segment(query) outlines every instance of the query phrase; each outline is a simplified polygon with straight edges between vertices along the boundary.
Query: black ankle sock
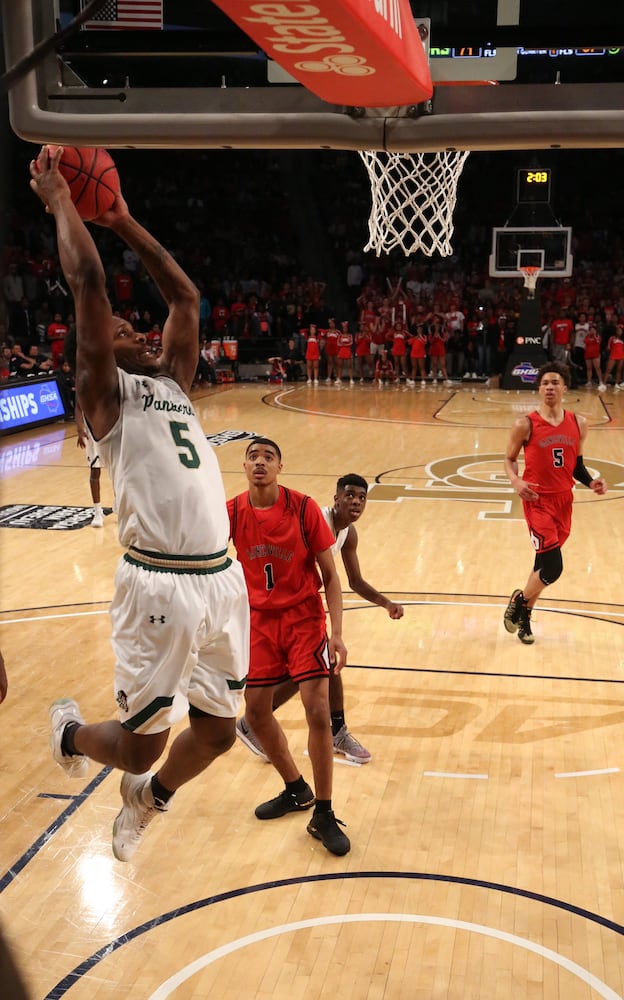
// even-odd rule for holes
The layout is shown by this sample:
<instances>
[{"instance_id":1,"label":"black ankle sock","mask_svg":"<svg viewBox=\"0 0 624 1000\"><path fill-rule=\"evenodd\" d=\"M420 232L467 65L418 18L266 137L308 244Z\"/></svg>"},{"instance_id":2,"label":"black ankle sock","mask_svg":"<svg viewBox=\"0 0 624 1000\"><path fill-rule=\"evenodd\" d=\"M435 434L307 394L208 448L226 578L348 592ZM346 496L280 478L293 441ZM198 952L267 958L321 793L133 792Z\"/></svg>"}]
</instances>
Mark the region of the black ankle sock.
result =
<instances>
[{"instance_id":1,"label":"black ankle sock","mask_svg":"<svg viewBox=\"0 0 624 1000\"><path fill-rule=\"evenodd\" d=\"M321 800L317 799L315 803L315 813L325 813L331 811L331 800Z\"/></svg>"},{"instance_id":2,"label":"black ankle sock","mask_svg":"<svg viewBox=\"0 0 624 1000\"><path fill-rule=\"evenodd\" d=\"M68 756L83 755L75 748L74 739L76 731L79 727L81 723L71 722L65 726L61 740L61 751L64 756Z\"/></svg>"},{"instance_id":3,"label":"black ankle sock","mask_svg":"<svg viewBox=\"0 0 624 1000\"><path fill-rule=\"evenodd\" d=\"M174 793L163 786L158 779L158 775L153 775L151 782L151 789L155 800L164 804L168 802Z\"/></svg>"},{"instance_id":4,"label":"black ankle sock","mask_svg":"<svg viewBox=\"0 0 624 1000\"><path fill-rule=\"evenodd\" d=\"M345 725L345 721L344 710L339 712L331 712L332 735L336 736L340 729Z\"/></svg>"},{"instance_id":5,"label":"black ankle sock","mask_svg":"<svg viewBox=\"0 0 624 1000\"><path fill-rule=\"evenodd\" d=\"M296 794L305 791L307 783L301 774L296 781L290 782L285 783L286 790L291 794Z\"/></svg>"}]
</instances>

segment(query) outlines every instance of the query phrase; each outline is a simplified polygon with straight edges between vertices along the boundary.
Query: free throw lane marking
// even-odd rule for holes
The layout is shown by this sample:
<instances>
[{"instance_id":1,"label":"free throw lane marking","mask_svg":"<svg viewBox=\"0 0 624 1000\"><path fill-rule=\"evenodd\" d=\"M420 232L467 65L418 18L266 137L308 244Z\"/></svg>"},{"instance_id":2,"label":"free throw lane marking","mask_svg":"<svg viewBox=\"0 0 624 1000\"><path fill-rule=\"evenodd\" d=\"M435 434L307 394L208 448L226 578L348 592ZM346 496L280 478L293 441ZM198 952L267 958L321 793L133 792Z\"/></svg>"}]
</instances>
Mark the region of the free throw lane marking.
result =
<instances>
[{"instance_id":1,"label":"free throw lane marking","mask_svg":"<svg viewBox=\"0 0 624 1000\"><path fill-rule=\"evenodd\" d=\"M581 777L601 775L606 774L619 773L620 771L619 767L613 767L611 768L598 769L572 772L565 772L555 773L555 778L564 778Z\"/></svg>"},{"instance_id":2,"label":"free throw lane marking","mask_svg":"<svg viewBox=\"0 0 624 1000\"><path fill-rule=\"evenodd\" d=\"M438 771L426 771L422 773L427 777L434 777L458 779L465 779L488 780L489 774L467 773L437 772Z\"/></svg>"}]
</instances>

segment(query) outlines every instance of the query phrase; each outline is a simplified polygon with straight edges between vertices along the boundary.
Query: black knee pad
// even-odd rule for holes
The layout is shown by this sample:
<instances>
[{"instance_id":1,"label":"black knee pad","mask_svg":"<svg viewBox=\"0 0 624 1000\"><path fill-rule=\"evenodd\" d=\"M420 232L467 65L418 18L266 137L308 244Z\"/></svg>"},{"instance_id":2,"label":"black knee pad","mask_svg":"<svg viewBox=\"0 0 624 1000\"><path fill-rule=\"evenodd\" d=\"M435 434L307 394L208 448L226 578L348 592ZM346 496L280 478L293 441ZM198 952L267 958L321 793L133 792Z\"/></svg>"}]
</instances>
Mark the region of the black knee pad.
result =
<instances>
[{"instance_id":1,"label":"black knee pad","mask_svg":"<svg viewBox=\"0 0 624 1000\"><path fill-rule=\"evenodd\" d=\"M561 549L557 547L546 552L538 554L535 559L534 570L538 572L541 580L546 585L550 585L556 581L561 575L563 570L563 563Z\"/></svg>"}]
</instances>

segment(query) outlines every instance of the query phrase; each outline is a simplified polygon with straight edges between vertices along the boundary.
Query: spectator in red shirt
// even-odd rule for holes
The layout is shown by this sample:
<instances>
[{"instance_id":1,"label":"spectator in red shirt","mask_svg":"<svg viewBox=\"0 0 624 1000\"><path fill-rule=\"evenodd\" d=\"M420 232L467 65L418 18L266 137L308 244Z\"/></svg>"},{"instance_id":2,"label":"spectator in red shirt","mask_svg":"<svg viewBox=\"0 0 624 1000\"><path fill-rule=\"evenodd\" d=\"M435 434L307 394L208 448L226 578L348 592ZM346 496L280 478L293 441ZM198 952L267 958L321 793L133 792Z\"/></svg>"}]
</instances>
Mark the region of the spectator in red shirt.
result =
<instances>
[{"instance_id":1,"label":"spectator in red shirt","mask_svg":"<svg viewBox=\"0 0 624 1000\"><path fill-rule=\"evenodd\" d=\"M559 284L555 294L555 300L557 304L565 308L574 305L576 300L576 289L572 284L570 278L564 278L562 282Z\"/></svg>"},{"instance_id":2,"label":"spectator in red shirt","mask_svg":"<svg viewBox=\"0 0 624 1000\"><path fill-rule=\"evenodd\" d=\"M355 356L358 373L360 377L360 383L363 383L365 378L365 371L372 368L372 357L370 353L371 338L372 334L367 324L361 321L355 335Z\"/></svg>"},{"instance_id":3,"label":"spectator in red shirt","mask_svg":"<svg viewBox=\"0 0 624 1000\"><path fill-rule=\"evenodd\" d=\"M259 325L260 333L263 336L271 336L272 328L273 319L272 315L263 303L258 310L257 317Z\"/></svg>"},{"instance_id":4,"label":"spectator in red shirt","mask_svg":"<svg viewBox=\"0 0 624 1000\"><path fill-rule=\"evenodd\" d=\"M64 354L64 340L68 331L68 327L62 318L62 314L58 312L54 314L53 321L48 325L47 332L47 338L50 345L51 352L54 369L57 369L60 365L59 358Z\"/></svg>"},{"instance_id":5,"label":"spectator in red shirt","mask_svg":"<svg viewBox=\"0 0 624 1000\"><path fill-rule=\"evenodd\" d=\"M624 381L622 381L622 374L624 367L624 334L623 327L618 324L614 335L609 339L608 346L609 355L605 375L604 382L606 386L615 367L614 384L614 388L619 390L624 388Z\"/></svg>"},{"instance_id":6,"label":"spectator in red shirt","mask_svg":"<svg viewBox=\"0 0 624 1000\"><path fill-rule=\"evenodd\" d=\"M222 336L226 330L230 315L230 311L222 296L218 298L212 313L212 321L214 333L217 337Z\"/></svg>"},{"instance_id":7,"label":"spectator in red shirt","mask_svg":"<svg viewBox=\"0 0 624 1000\"><path fill-rule=\"evenodd\" d=\"M377 313L375 310L374 305L372 300L368 300L364 308L360 311L359 318L360 324L363 324L365 329L372 335L373 328L377 321Z\"/></svg>"},{"instance_id":8,"label":"spectator in red shirt","mask_svg":"<svg viewBox=\"0 0 624 1000\"><path fill-rule=\"evenodd\" d=\"M11 362L12 352L10 347L5 346L0 353L0 379L7 379L11 374Z\"/></svg>"},{"instance_id":9,"label":"spectator in red shirt","mask_svg":"<svg viewBox=\"0 0 624 1000\"><path fill-rule=\"evenodd\" d=\"M390 313L391 315L391 307L389 307L389 311L385 311L383 305L371 330L370 354L373 361L381 356L382 351L386 346L386 339L391 326Z\"/></svg>"},{"instance_id":10,"label":"spectator in red shirt","mask_svg":"<svg viewBox=\"0 0 624 1000\"><path fill-rule=\"evenodd\" d=\"M113 279L114 293L117 305L120 309L127 305L132 301L134 292L134 281L133 276L128 272L123 270L114 274Z\"/></svg>"},{"instance_id":11,"label":"spectator in red shirt","mask_svg":"<svg viewBox=\"0 0 624 1000\"><path fill-rule=\"evenodd\" d=\"M392 330L392 344L391 353L397 377L408 378L407 367L407 342L408 332L404 324L401 320L397 320L394 324Z\"/></svg>"},{"instance_id":12,"label":"spectator in red shirt","mask_svg":"<svg viewBox=\"0 0 624 1000\"><path fill-rule=\"evenodd\" d=\"M154 322L146 338L153 354L158 355L161 353L162 347L162 332L159 322Z\"/></svg>"},{"instance_id":13,"label":"spectator in red shirt","mask_svg":"<svg viewBox=\"0 0 624 1000\"><path fill-rule=\"evenodd\" d=\"M244 335L244 330L247 311L247 306L242 292L237 292L234 296L230 306L231 332L233 336L239 338Z\"/></svg>"},{"instance_id":14,"label":"spectator in red shirt","mask_svg":"<svg viewBox=\"0 0 624 1000\"><path fill-rule=\"evenodd\" d=\"M550 326L551 348L552 359L566 364L566 359L569 353L574 333L574 324L567 314L567 310L562 309L559 316L552 321Z\"/></svg>"},{"instance_id":15,"label":"spectator in red shirt","mask_svg":"<svg viewBox=\"0 0 624 1000\"><path fill-rule=\"evenodd\" d=\"M346 361L346 372L349 376L350 384L354 384L353 373L353 336L349 329L349 325L348 321L343 321L341 325L341 330L338 339L337 376L334 384L339 386L342 382L342 376Z\"/></svg>"}]
</instances>

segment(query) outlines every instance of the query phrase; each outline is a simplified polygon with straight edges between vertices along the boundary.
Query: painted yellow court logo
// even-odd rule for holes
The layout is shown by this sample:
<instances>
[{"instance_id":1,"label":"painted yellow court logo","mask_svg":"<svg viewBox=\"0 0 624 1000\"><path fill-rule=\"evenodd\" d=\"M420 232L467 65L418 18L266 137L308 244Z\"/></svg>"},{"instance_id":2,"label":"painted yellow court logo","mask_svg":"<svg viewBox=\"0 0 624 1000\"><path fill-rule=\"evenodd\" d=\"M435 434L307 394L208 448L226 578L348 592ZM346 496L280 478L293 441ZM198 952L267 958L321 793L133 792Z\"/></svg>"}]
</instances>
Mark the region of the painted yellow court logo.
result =
<instances>
[{"instance_id":1,"label":"painted yellow court logo","mask_svg":"<svg viewBox=\"0 0 624 1000\"><path fill-rule=\"evenodd\" d=\"M434 500L472 503L477 505L477 520L508 519L523 520L522 504L505 475L503 464L504 456L499 453L474 455L463 455L439 459L430 463L422 470L412 467L391 470L381 475L368 492L368 501L391 502L402 502L410 500ZM610 490L624 490L624 466L617 463L588 458L585 463L593 477L602 476L606 479ZM581 487L578 495L590 492Z\"/></svg>"}]
</instances>

